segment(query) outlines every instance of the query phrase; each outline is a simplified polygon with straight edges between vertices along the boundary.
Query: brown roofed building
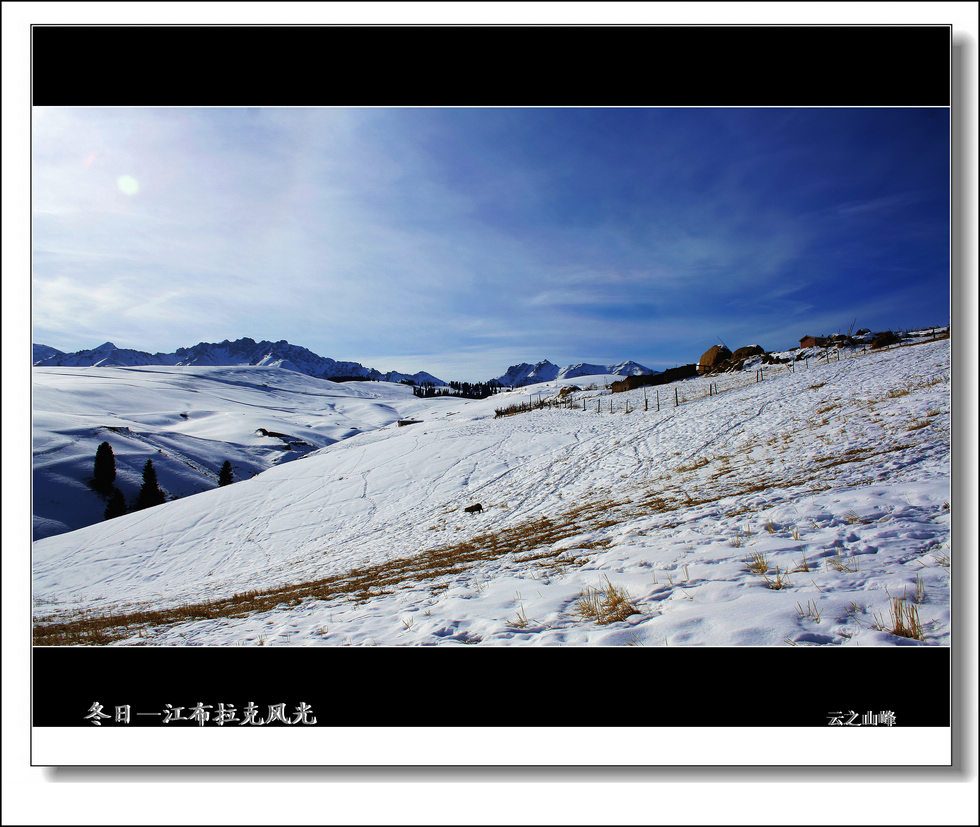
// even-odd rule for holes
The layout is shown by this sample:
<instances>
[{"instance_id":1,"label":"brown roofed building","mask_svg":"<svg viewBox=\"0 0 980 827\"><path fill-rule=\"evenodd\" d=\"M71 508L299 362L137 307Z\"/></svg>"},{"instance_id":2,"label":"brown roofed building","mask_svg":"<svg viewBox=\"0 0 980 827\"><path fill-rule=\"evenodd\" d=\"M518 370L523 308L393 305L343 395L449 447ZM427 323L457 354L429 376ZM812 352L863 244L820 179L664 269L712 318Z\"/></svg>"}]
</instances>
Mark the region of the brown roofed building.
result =
<instances>
[{"instance_id":1,"label":"brown roofed building","mask_svg":"<svg viewBox=\"0 0 980 827\"><path fill-rule=\"evenodd\" d=\"M800 348L815 347L821 347L826 345L827 341L826 337L805 336L800 339Z\"/></svg>"}]
</instances>

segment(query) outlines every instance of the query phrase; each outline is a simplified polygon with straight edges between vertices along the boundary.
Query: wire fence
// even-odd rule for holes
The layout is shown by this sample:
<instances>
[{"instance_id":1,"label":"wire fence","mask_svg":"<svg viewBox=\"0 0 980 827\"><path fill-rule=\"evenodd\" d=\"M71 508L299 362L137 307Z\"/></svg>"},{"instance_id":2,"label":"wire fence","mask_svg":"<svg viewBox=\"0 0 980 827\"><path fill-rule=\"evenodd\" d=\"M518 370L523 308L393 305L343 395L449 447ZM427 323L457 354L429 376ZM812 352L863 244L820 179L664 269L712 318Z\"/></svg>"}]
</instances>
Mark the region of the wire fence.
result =
<instances>
[{"instance_id":1,"label":"wire fence","mask_svg":"<svg viewBox=\"0 0 980 827\"><path fill-rule=\"evenodd\" d=\"M561 409L610 414L657 411L675 407L788 375L810 370L811 362L817 367L946 338L950 336L948 328L933 328L931 337L897 343L873 349L866 345L859 348L843 348L827 347L822 352L785 362L757 366L750 378L747 371L716 375L707 383L689 384L690 380L678 380L674 383L657 387L643 387L643 400L637 400L639 388L621 392L611 392L608 383L600 394L589 396L576 396L572 393L552 395L545 391L536 391L529 394L527 400L496 410L496 418L543 409ZM600 390L594 387L584 391Z\"/></svg>"}]
</instances>

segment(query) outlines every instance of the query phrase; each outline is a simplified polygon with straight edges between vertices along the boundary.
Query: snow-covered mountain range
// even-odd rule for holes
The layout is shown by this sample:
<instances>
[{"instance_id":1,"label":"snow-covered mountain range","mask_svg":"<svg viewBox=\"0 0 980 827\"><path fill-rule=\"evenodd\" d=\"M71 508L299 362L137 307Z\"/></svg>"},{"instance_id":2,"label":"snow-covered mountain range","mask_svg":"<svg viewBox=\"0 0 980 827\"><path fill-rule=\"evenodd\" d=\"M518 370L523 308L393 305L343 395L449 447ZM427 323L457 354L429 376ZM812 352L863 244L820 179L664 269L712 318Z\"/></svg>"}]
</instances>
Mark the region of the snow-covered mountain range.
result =
<instances>
[{"instance_id":1,"label":"snow-covered mountain range","mask_svg":"<svg viewBox=\"0 0 980 827\"><path fill-rule=\"evenodd\" d=\"M526 363L512 366L502 375L493 380L506 387L517 387L544 382L595 375L616 375L620 376L637 375L648 375L658 373L633 361L628 361L613 365L600 365L584 363L579 363L560 368L546 359L533 365Z\"/></svg>"},{"instance_id":2,"label":"snow-covered mountain range","mask_svg":"<svg viewBox=\"0 0 980 827\"><path fill-rule=\"evenodd\" d=\"M448 383L425 371L408 374L392 371L384 373L356 362L334 360L283 340L276 342L254 340L246 337L233 341L225 340L219 343L202 342L190 348L178 348L172 353L154 353L117 347L111 342L106 342L96 348L66 353L44 344L33 344L32 364L36 367L134 367L152 365L181 366L242 366L247 365L277 367L324 379L350 378L422 385L444 386ZM633 361L609 365L579 363L560 368L546 359L533 365L527 363L511 366L505 373L493 380L506 388L589 375L617 375L622 376L658 373Z\"/></svg>"},{"instance_id":3,"label":"snow-covered mountain range","mask_svg":"<svg viewBox=\"0 0 980 827\"><path fill-rule=\"evenodd\" d=\"M246 337L233 341L225 340L219 343L202 342L190 348L178 348L172 353L152 353L116 347L112 342L106 342L94 349L65 353L42 344L33 344L33 366L38 367L128 367L154 365L179 366L257 366L278 367L322 379L355 378L378 381L427 383L442 386L445 382L423 371L411 375L395 372L384 373L356 362L342 361L320 356L306 348L281 340L277 342L258 341Z\"/></svg>"}]
</instances>

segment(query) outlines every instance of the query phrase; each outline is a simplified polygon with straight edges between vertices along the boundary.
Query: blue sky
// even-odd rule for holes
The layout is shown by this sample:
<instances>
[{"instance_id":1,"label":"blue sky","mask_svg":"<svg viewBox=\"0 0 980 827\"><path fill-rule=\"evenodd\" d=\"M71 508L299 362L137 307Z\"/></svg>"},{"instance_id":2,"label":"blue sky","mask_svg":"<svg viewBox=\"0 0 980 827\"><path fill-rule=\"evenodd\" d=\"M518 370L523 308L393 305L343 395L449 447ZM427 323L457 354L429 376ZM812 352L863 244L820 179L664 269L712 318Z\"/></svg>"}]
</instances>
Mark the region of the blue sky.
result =
<instances>
[{"instance_id":1,"label":"blue sky","mask_svg":"<svg viewBox=\"0 0 980 827\"><path fill-rule=\"evenodd\" d=\"M109 339L119 346L159 352L225 338L286 339L324 355L386 370L427 370L444 379L486 379L521 361L609 363L633 359L656 369L689 363L716 342L784 350L805 334L923 325L949 321L949 114L941 109L35 109L33 113L33 341L66 350L89 348Z\"/></svg>"}]
</instances>

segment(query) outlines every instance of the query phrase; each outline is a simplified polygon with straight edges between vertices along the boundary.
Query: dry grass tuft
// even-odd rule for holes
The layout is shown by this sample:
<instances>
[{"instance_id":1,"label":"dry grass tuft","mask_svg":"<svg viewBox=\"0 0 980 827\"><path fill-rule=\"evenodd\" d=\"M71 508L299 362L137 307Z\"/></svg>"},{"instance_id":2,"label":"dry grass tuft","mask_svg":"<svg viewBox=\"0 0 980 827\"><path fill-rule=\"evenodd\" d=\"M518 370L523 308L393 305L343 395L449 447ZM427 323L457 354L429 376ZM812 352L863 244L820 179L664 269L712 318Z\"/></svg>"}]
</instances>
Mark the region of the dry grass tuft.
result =
<instances>
[{"instance_id":1,"label":"dry grass tuft","mask_svg":"<svg viewBox=\"0 0 980 827\"><path fill-rule=\"evenodd\" d=\"M819 610L813 600L808 600L807 606L805 608L800 605L798 601L797 606L797 610L798 614L801 619L809 617L819 624L823 610Z\"/></svg>"},{"instance_id":2,"label":"dry grass tuft","mask_svg":"<svg viewBox=\"0 0 980 827\"><path fill-rule=\"evenodd\" d=\"M791 585L788 578L788 572L781 572L779 567L777 566L775 570L775 576L772 578L765 574L761 575L769 588L775 590L780 590L788 587Z\"/></svg>"},{"instance_id":3,"label":"dry grass tuft","mask_svg":"<svg viewBox=\"0 0 980 827\"><path fill-rule=\"evenodd\" d=\"M890 611L890 621L886 623L880 614L875 613L875 622L872 627L879 631L885 631L894 635L922 641L925 639L918 613L917 607L913 604L906 603L904 598L891 598Z\"/></svg>"},{"instance_id":4,"label":"dry grass tuft","mask_svg":"<svg viewBox=\"0 0 980 827\"><path fill-rule=\"evenodd\" d=\"M915 590L915 604L922 604L926 598L926 591L924 582L920 573L916 575Z\"/></svg>"},{"instance_id":5,"label":"dry grass tuft","mask_svg":"<svg viewBox=\"0 0 980 827\"><path fill-rule=\"evenodd\" d=\"M852 573L858 571L858 562L852 559L850 563L843 558L838 550L835 557L827 560L827 567L835 570L839 572L845 572Z\"/></svg>"},{"instance_id":6,"label":"dry grass tuft","mask_svg":"<svg viewBox=\"0 0 980 827\"><path fill-rule=\"evenodd\" d=\"M576 603L576 610L583 618L593 620L602 625L623 620L634 614L640 614L639 610L626 590L612 585L607 576L605 588L597 588L589 587L581 593Z\"/></svg>"},{"instance_id":7,"label":"dry grass tuft","mask_svg":"<svg viewBox=\"0 0 980 827\"><path fill-rule=\"evenodd\" d=\"M753 573L766 575L769 569L769 564L765 555L760 552L756 552L748 562L748 570Z\"/></svg>"},{"instance_id":8,"label":"dry grass tuft","mask_svg":"<svg viewBox=\"0 0 980 827\"><path fill-rule=\"evenodd\" d=\"M521 596L518 592L516 598L519 602L520 608L515 618L507 622L512 627L522 629L527 628L530 623L525 610Z\"/></svg>"}]
</instances>

